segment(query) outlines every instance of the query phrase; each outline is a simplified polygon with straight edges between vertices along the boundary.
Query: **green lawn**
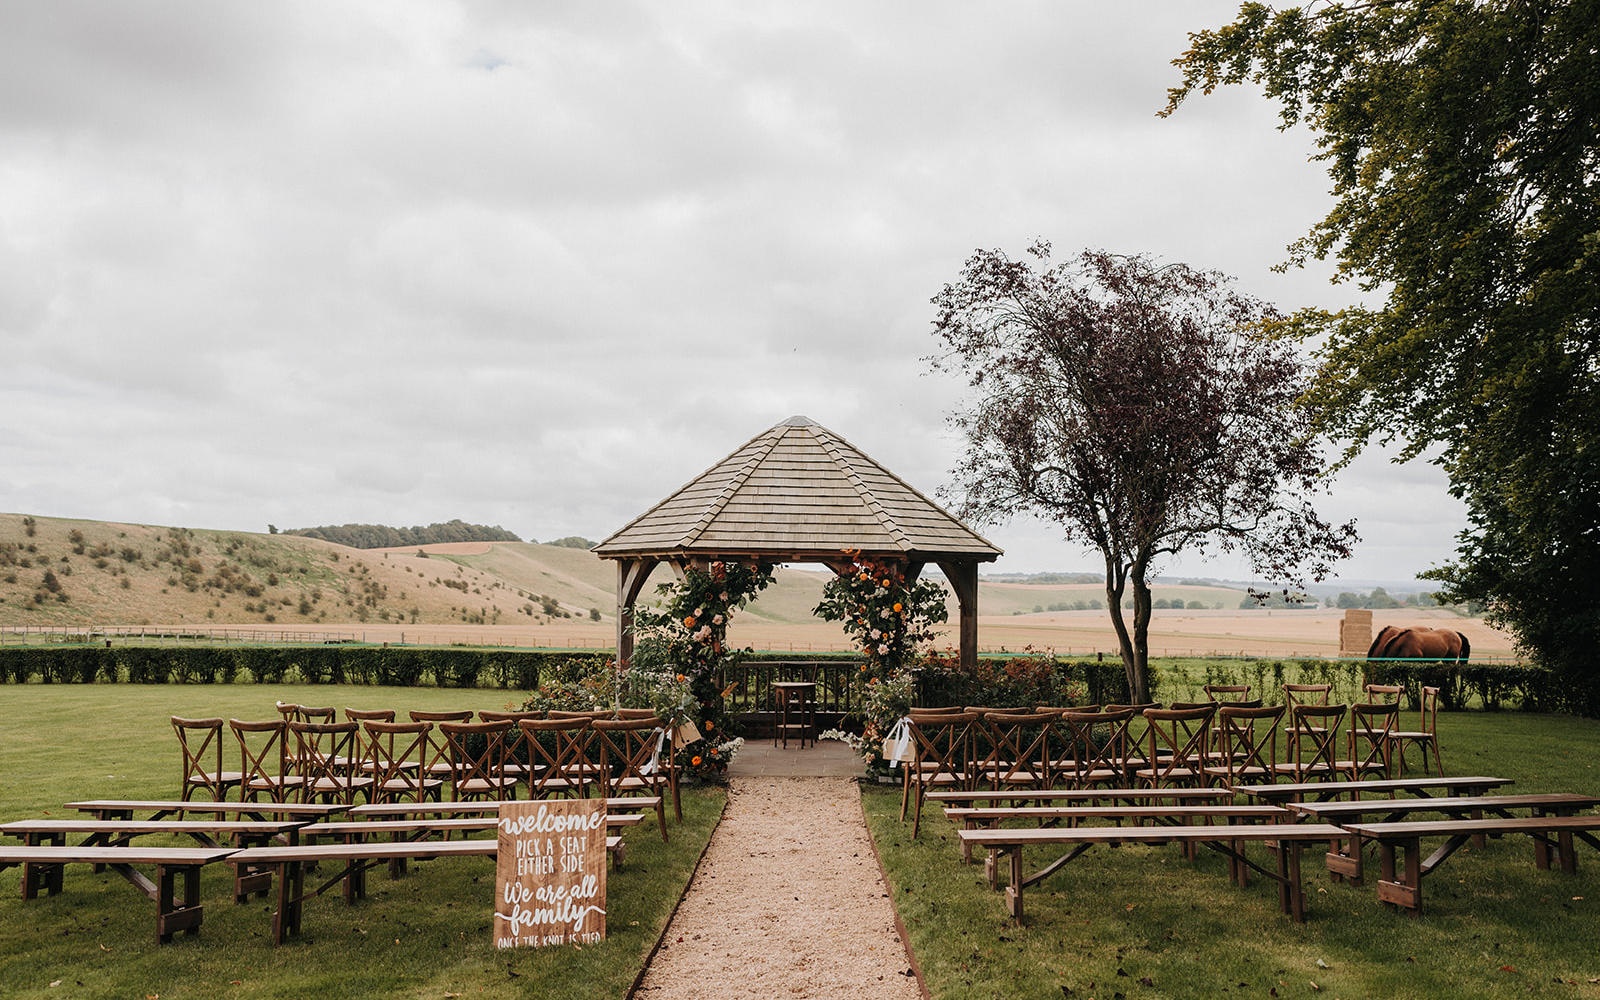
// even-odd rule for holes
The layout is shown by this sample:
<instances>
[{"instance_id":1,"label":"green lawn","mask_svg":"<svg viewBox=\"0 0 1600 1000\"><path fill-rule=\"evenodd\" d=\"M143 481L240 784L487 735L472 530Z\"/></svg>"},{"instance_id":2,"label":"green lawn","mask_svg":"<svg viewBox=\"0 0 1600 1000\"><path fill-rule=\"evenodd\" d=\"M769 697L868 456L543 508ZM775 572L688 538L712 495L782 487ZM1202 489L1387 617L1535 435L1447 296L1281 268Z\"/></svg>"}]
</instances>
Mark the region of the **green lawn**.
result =
<instances>
[{"instance_id":1,"label":"green lawn","mask_svg":"<svg viewBox=\"0 0 1600 1000\"><path fill-rule=\"evenodd\" d=\"M414 865L408 878L393 882L379 869L369 875L367 900L348 908L335 889L306 905L303 936L276 949L269 942L269 900L234 906L228 869L212 865L201 882L205 917L199 936L156 945L153 905L113 873L93 874L87 866L68 867L62 895L22 903L18 868L0 872L0 997L229 997L524 997L621 998L639 972L720 816L725 797L720 789L685 791L683 824L669 824L671 843L663 845L652 824L627 831L627 864L608 879L608 940L583 949L497 951L491 943L492 859L453 859ZM180 761L169 715L275 718L275 699L343 707L412 709L499 708L518 695L502 691L410 688L259 686L10 685L0 688L0 820L69 815L60 806L73 799L103 797L177 797Z\"/></svg>"},{"instance_id":2,"label":"green lawn","mask_svg":"<svg viewBox=\"0 0 1600 1000\"><path fill-rule=\"evenodd\" d=\"M1027 893L1027 923L1019 927L1007 918L1000 895L988 889L980 865L962 866L953 826L933 809L916 841L899 821L899 791L867 786L863 794L870 827L891 882L892 894L934 998L989 998L1320 997L1357 998L1600 997L1600 857L1580 842L1578 877L1534 869L1531 840L1523 835L1463 849L1423 882L1426 912L1418 917L1388 912L1377 905L1372 877L1361 887L1332 883L1321 869L1318 851L1307 851L1305 877L1311 914L1300 926L1279 914L1274 883L1258 878L1244 891L1229 883L1223 857L1206 851L1197 863L1184 862L1175 847L1096 848ZM1600 722L1548 716L1465 713L1441 716L1440 729L1449 774L1498 774L1517 780L1507 791L1600 791ZM1024 857L1029 870L1038 869L1048 857L1039 849Z\"/></svg>"}]
</instances>

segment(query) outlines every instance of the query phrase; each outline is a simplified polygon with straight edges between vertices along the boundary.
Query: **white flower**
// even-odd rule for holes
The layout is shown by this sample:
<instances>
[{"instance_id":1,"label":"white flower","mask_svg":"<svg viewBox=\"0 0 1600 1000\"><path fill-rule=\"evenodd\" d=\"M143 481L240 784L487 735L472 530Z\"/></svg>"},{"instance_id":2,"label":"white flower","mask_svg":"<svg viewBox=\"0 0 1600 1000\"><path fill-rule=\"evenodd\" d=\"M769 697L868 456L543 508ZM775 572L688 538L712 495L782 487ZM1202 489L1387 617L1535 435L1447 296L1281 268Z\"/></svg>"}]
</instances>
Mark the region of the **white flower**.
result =
<instances>
[{"instance_id":1,"label":"white flower","mask_svg":"<svg viewBox=\"0 0 1600 1000\"><path fill-rule=\"evenodd\" d=\"M870 637L875 640L876 640L882 637L882 633L877 629L875 628L870 631Z\"/></svg>"},{"instance_id":2,"label":"white flower","mask_svg":"<svg viewBox=\"0 0 1600 1000\"><path fill-rule=\"evenodd\" d=\"M887 644L880 643L877 648L878 655L886 655L888 652L888 648Z\"/></svg>"},{"instance_id":3,"label":"white flower","mask_svg":"<svg viewBox=\"0 0 1600 1000\"><path fill-rule=\"evenodd\" d=\"M720 625L724 623L724 616L720 614L713 616L712 623L716 625Z\"/></svg>"},{"instance_id":4,"label":"white flower","mask_svg":"<svg viewBox=\"0 0 1600 1000\"><path fill-rule=\"evenodd\" d=\"M729 595L726 591L719 594L719 600L725 603L729 601Z\"/></svg>"},{"instance_id":5,"label":"white flower","mask_svg":"<svg viewBox=\"0 0 1600 1000\"><path fill-rule=\"evenodd\" d=\"M704 642L710 638L711 634L711 626L705 625L695 632L692 637L695 641Z\"/></svg>"}]
</instances>

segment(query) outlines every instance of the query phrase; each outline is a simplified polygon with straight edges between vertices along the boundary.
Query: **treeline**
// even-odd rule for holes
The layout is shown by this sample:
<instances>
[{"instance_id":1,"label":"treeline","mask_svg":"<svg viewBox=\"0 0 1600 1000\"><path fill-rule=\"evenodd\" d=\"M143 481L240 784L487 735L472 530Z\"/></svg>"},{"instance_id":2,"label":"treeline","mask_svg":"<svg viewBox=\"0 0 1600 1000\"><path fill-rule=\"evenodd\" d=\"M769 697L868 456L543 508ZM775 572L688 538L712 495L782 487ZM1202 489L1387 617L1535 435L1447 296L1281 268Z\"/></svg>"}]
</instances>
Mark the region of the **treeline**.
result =
<instances>
[{"instance_id":1,"label":"treeline","mask_svg":"<svg viewBox=\"0 0 1600 1000\"><path fill-rule=\"evenodd\" d=\"M1085 572L1072 572L1068 573L1037 573L1029 574L1017 573L983 574L982 578L985 582L998 583L1019 583L1041 585L1061 585L1104 584L1104 574Z\"/></svg>"},{"instance_id":2,"label":"treeline","mask_svg":"<svg viewBox=\"0 0 1600 1000\"><path fill-rule=\"evenodd\" d=\"M365 549L459 542L486 541L502 541L521 542L519 536L499 526L468 524L456 518L448 522L404 528L373 524L350 524L284 530L284 534L316 538L354 548Z\"/></svg>"}]
</instances>

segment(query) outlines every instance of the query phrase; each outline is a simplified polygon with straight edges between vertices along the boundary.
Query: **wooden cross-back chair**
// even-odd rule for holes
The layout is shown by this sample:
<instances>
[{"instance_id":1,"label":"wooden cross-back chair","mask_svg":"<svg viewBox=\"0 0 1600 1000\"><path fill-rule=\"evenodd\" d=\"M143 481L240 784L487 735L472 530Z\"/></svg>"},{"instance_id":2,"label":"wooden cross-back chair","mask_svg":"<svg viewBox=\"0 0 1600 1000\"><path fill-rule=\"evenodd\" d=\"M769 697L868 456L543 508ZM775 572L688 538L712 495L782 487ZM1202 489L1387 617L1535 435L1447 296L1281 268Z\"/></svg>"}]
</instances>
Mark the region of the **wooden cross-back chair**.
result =
<instances>
[{"instance_id":1,"label":"wooden cross-back chair","mask_svg":"<svg viewBox=\"0 0 1600 1000\"><path fill-rule=\"evenodd\" d=\"M182 764L181 799L187 802L198 791L205 791L213 801L223 801L229 790L242 782L242 772L223 770L223 718L195 719L172 716L170 720L179 741Z\"/></svg>"},{"instance_id":2,"label":"wooden cross-back chair","mask_svg":"<svg viewBox=\"0 0 1600 1000\"><path fill-rule=\"evenodd\" d=\"M1232 703L1249 701L1251 688L1249 684L1239 685L1207 684L1202 687L1206 697L1209 701L1219 703Z\"/></svg>"},{"instance_id":3,"label":"wooden cross-back chair","mask_svg":"<svg viewBox=\"0 0 1600 1000\"><path fill-rule=\"evenodd\" d=\"M1419 702L1420 729L1396 731L1392 735L1398 766L1401 771L1405 771L1405 759L1404 752L1407 746L1416 746L1421 754L1421 764L1423 772L1427 772L1428 752L1432 751L1438 775L1444 777L1440 747L1437 735L1437 721L1440 693L1440 688L1433 686L1423 686L1421 690Z\"/></svg>"},{"instance_id":4,"label":"wooden cross-back chair","mask_svg":"<svg viewBox=\"0 0 1600 1000\"><path fill-rule=\"evenodd\" d=\"M1286 745L1285 760L1294 758L1298 752L1298 741L1304 731L1303 726L1314 727L1315 723L1302 723L1296 715L1296 708L1303 706L1328 706L1333 685L1327 684L1286 684L1282 687L1284 695L1285 715L1284 733Z\"/></svg>"},{"instance_id":5,"label":"wooden cross-back chair","mask_svg":"<svg viewBox=\"0 0 1600 1000\"><path fill-rule=\"evenodd\" d=\"M1206 777L1213 783L1229 786L1253 783L1270 783L1276 778L1278 732L1284 713L1284 706L1247 706L1223 705L1217 711L1217 729L1218 741L1210 762L1204 769Z\"/></svg>"},{"instance_id":6,"label":"wooden cross-back chair","mask_svg":"<svg viewBox=\"0 0 1600 1000\"><path fill-rule=\"evenodd\" d=\"M607 719L612 719L618 716L610 709L602 709L575 711L571 710L558 710L552 709L547 712L547 717L551 719L576 718L583 718L592 720Z\"/></svg>"},{"instance_id":7,"label":"wooden cross-back chair","mask_svg":"<svg viewBox=\"0 0 1600 1000\"><path fill-rule=\"evenodd\" d=\"M438 728L441 723L470 723L474 714L471 710L447 711L430 711L412 710L407 713L411 722L427 722L434 725L435 732L430 753L422 762L423 773L447 783L451 782L452 768L450 763L448 743Z\"/></svg>"},{"instance_id":8,"label":"wooden cross-back chair","mask_svg":"<svg viewBox=\"0 0 1600 1000\"><path fill-rule=\"evenodd\" d=\"M641 794L655 796L659 828L664 842L668 839L664 802L675 790L671 737L657 718L645 719L595 719L589 723L598 740L601 760L600 777L605 797Z\"/></svg>"},{"instance_id":9,"label":"wooden cross-back chair","mask_svg":"<svg viewBox=\"0 0 1600 1000\"><path fill-rule=\"evenodd\" d=\"M1146 765L1137 771L1135 777L1148 787L1195 786L1203 783L1205 767L1209 760L1211 724L1218 706L1209 704L1188 708L1146 709L1143 714L1148 723Z\"/></svg>"},{"instance_id":10,"label":"wooden cross-back chair","mask_svg":"<svg viewBox=\"0 0 1600 1000\"><path fill-rule=\"evenodd\" d=\"M975 716L976 720L971 728L973 773L972 778L974 782L992 782L992 774L1005 766L1005 748L1001 746L997 730L994 721L1005 715L1027 714L1028 710L1024 708L1001 708L981 706L966 706L963 712Z\"/></svg>"},{"instance_id":11,"label":"wooden cross-back chair","mask_svg":"<svg viewBox=\"0 0 1600 1000\"><path fill-rule=\"evenodd\" d=\"M450 780L453 798L457 801L484 799L504 801L515 797L516 781L507 775L504 765L507 735L513 727L509 720L479 723L459 722L439 722L438 727L450 766Z\"/></svg>"},{"instance_id":12,"label":"wooden cross-back chair","mask_svg":"<svg viewBox=\"0 0 1600 1000\"><path fill-rule=\"evenodd\" d=\"M1381 703L1392 702L1398 704L1405 691L1405 685L1392 685L1372 683L1363 684L1363 690L1367 697L1368 703Z\"/></svg>"},{"instance_id":13,"label":"wooden cross-back chair","mask_svg":"<svg viewBox=\"0 0 1600 1000\"><path fill-rule=\"evenodd\" d=\"M541 799L566 797L581 798L587 797L590 785L599 785L599 767L592 754L594 739L591 718L562 719L525 719L518 722L530 755L530 766L526 774L531 799Z\"/></svg>"},{"instance_id":14,"label":"wooden cross-back chair","mask_svg":"<svg viewBox=\"0 0 1600 1000\"><path fill-rule=\"evenodd\" d=\"M536 720L543 718L543 711L505 711L481 710L477 713L481 722L508 721L513 725L506 737L505 760L503 765L506 775L519 784L525 779L530 765L530 752L525 743L526 737L517 724L526 719Z\"/></svg>"},{"instance_id":15,"label":"wooden cross-back chair","mask_svg":"<svg viewBox=\"0 0 1600 1000\"><path fill-rule=\"evenodd\" d=\"M1276 766L1277 773L1293 782L1333 780L1338 776L1337 764L1340 730L1348 710L1346 705L1301 705L1294 706L1290 713L1292 738L1287 743L1286 759Z\"/></svg>"},{"instance_id":16,"label":"wooden cross-back chair","mask_svg":"<svg viewBox=\"0 0 1600 1000\"><path fill-rule=\"evenodd\" d=\"M343 711L346 720L360 724L365 722L372 721L388 723L394 722L396 712L392 709L363 710L346 707Z\"/></svg>"},{"instance_id":17,"label":"wooden cross-back chair","mask_svg":"<svg viewBox=\"0 0 1600 1000\"><path fill-rule=\"evenodd\" d=\"M438 757L433 736L433 724L428 722L398 722L375 720L362 723L367 737L368 760L373 783L371 797L374 802L421 802L442 799L443 779L429 774L423 769L422 762Z\"/></svg>"},{"instance_id":18,"label":"wooden cross-back chair","mask_svg":"<svg viewBox=\"0 0 1600 1000\"><path fill-rule=\"evenodd\" d=\"M1350 707L1349 724L1346 732L1348 757L1335 763L1335 770L1349 780L1358 781L1368 777L1389 778L1393 776L1392 757L1392 737L1398 719L1399 707L1397 702L1354 704Z\"/></svg>"},{"instance_id":19,"label":"wooden cross-back chair","mask_svg":"<svg viewBox=\"0 0 1600 1000\"><path fill-rule=\"evenodd\" d=\"M237 740L241 754L241 800L256 801L263 793L273 802L284 802L298 795L302 780L300 776L289 771L287 746L288 723L282 720L254 721L230 719L229 725Z\"/></svg>"},{"instance_id":20,"label":"wooden cross-back chair","mask_svg":"<svg viewBox=\"0 0 1600 1000\"><path fill-rule=\"evenodd\" d=\"M304 721L300 714L300 705L277 700L274 707L284 722L292 721Z\"/></svg>"},{"instance_id":21,"label":"wooden cross-back chair","mask_svg":"<svg viewBox=\"0 0 1600 1000\"><path fill-rule=\"evenodd\" d=\"M298 705L298 721L321 723L331 723L336 721L337 715L337 709L332 706L314 706Z\"/></svg>"},{"instance_id":22,"label":"wooden cross-back chair","mask_svg":"<svg viewBox=\"0 0 1600 1000\"><path fill-rule=\"evenodd\" d=\"M981 762L980 779L987 782L997 791L1012 788L1041 789L1050 787L1054 762L1051 755L1057 743L1056 724L1059 713L1047 712L1008 711L988 713L982 719L991 750L987 759Z\"/></svg>"},{"instance_id":23,"label":"wooden cross-back chair","mask_svg":"<svg viewBox=\"0 0 1600 1000\"><path fill-rule=\"evenodd\" d=\"M1122 785L1127 777L1125 768L1128 757L1129 728L1136 714L1131 707L1102 711L1070 710L1060 713L1057 723L1057 746L1059 753L1054 774L1055 783L1072 788L1088 788L1101 785Z\"/></svg>"},{"instance_id":24,"label":"wooden cross-back chair","mask_svg":"<svg viewBox=\"0 0 1600 1000\"><path fill-rule=\"evenodd\" d=\"M914 799L913 837L919 836L922 806L927 790L937 788L971 790L976 784L977 767L974 762L974 746L981 717L971 711L928 713L913 709L909 714L913 759L905 763L902 778L902 823Z\"/></svg>"},{"instance_id":25,"label":"wooden cross-back chair","mask_svg":"<svg viewBox=\"0 0 1600 1000\"><path fill-rule=\"evenodd\" d=\"M353 803L357 794L369 798L375 779L355 764L363 749L358 746L358 724L347 722L290 722L287 729L294 735L296 768L301 777L300 792L302 800L307 802L322 801L348 805Z\"/></svg>"},{"instance_id":26,"label":"wooden cross-back chair","mask_svg":"<svg viewBox=\"0 0 1600 1000\"><path fill-rule=\"evenodd\" d=\"M1134 784L1138 770L1148 767L1147 752L1149 722L1143 714L1148 709L1159 709L1165 707L1159 702L1143 702L1126 704L1112 703L1105 706L1104 711L1115 712L1127 709L1133 712L1127 731L1128 737L1125 742L1125 754L1122 764L1125 784Z\"/></svg>"}]
</instances>

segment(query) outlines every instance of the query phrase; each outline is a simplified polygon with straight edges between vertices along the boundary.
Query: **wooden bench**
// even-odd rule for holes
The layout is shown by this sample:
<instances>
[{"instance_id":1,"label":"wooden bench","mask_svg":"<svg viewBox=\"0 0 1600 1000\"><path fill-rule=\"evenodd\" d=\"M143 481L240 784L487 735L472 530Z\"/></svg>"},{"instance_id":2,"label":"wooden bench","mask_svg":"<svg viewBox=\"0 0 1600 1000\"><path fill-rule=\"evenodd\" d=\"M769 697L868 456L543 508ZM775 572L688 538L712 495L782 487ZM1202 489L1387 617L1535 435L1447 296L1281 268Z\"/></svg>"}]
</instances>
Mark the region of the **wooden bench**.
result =
<instances>
[{"instance_id":1,"label":"wooden bench","mask_svg":"<svg viewBox=\"0 0 1600 1000\"><path fill-rule=\"evenodd\" d=\"M1023 918L1023 889L1036 884L1097 844L1192 842L1206 846L1230 858L1230 876L1237 883L1246 869L1258 872L1278 883L1280 909L1298 922L1304 920L1305 898L1300 876L1301 849L1306 842L1327 842L1347 835L1341 828L1325 824L1221 824L1183 827L1099 827L957 830L962 842L991 852L985 869L992 887L999 888L997 854L1008 856L1010 884L1005 888L1007 909L1017 921ZM1069 851L1036 873L1025 876L1022 864L1022 850L1034 846L1069 846ZM1241 847L1248 841L1267 842L1274 846L1277 860L1276 871L1266 869L1245 857Z\"/></svg>"},{"instance_id":2,"label":"wooden bench","mask_svg":"<svg viewBox=\"0 0 1600 1000\"><path fill-rule=\"evenodd\" d=\"M271 817L287 820L317 821L346 812L350 808L344 805L315 803L152 800L120 800L103 799L66 803L65 808L88 813L100 820L131 820L138 814L148 813L147 819L158 820L176 813L195 813L222 816L243 816L253 820L264 821Z\"/></svg>"},{"instance_id":3,"label":"wooden bench","mask_svg":"<svg viewBox=\"0 0 1600 1000\"><path fill-rule=\"evenodd\" d=\"M1329 822L1342 826L1364 823L1367 816L1376 814L1378 823L1393 823L1418 813L1442 813L1455 819L1482 819L1486 813L1509 818L1514 810L1528 810L1532 816L1571 815L1600 803L1600 797L1568 793L1543 793L1496 796L1466 796L1451 798L1379 799L1285 804L1287 808L1314 821ZM1331 845L1326 865L1336 881L1344 878L1359 885L1363 877L1363 859L1357 838L1350 838L1356 843Z\"/></svg>"},{"instance_id":4,"label":"wooden bench","mask_svg":"<svg viewBox=\"0 0 1600 1000\"><path fill-rule=\"evenodd\" d=\"M1381 872L1377 893L1381 904L1420 914L1422 907L1422 878L1433 871L1472 837L1488 834L1527 833L1535 840L1535 866L1542 870L1550 868L1551 847L1555 848L1561 869L1569 874L1577 872L1572 838L1577 837L1600 851L1600 840L1593 834L1600 829L1600 816L1592 815L1545 816L1362 824L1350 824L1346 829L1352 834L1379 843ZM1447 841L1425 860L1421 854L1421 839L1444 836ZM1404 852L1404 866L1396 864L1396 851Z\"/></svg>"},{"instance_id":5,"label":"wooden bench","mask_svg":"<svg viewBox=\"0 0 1600 1000\"><path fill-rule=\"evenodd\" d=\"M87 835L78 846L126 847L133 837L145 835L188 835L208 849L223 849L218 837L232 839L232 848L264 846L277 836L292 844L297 842L297 831L306 826L308 821L156 820L69 820L25 820L0 825L0 833L18 836L29 846L65 846L66 834L82 833ZM235 902L244 903L252 892L264 892L270 888L270 875L235 864ZM25 863L23 876L25 883L31 875Z\"/></svg>"},{"instance_id":6,"label":"wooden bench","mask_svg":"<svg viewBox=\"0 0 1600 1000\"><path fill-rule=\"evenodd\" d=\"M1015 802L1028 802L1057 804L1089 802L1123 802L1127 803L1172 801L1176 804L1198 804L1209 801L1228 800L1234 797L1233 791L1225 788L1146 788L1116 788L994 791L990 790L961 791L957 790L930 791L926 795L926 801L952 806L975 806L980 803Z\"/></svg>"},{"instance_id":7,"label":"wooden bench","mask_svg":"<svg viewBox=\"0 0 1600 1000\"><path fill-rule=\"evenodd\" d=\"M1480 795L1512 783L1512 779L1486 776L1462 776L1429 778L1315 782L1233 786L1232 791L1278 806L1301 801L1327 801L1344 796L1409 794L1428 798L1432 792L1443 792L1453 796L1467 796Z\"/></svg>"},{"instance_id":8,"label":"wooden bench","mask_svg":"<svg viewBox=\"0 0 1600 1000\"><path fill-rule=\"evenodd\" d=\"M1197 805L1114 805L1018 807L946 807L945 814L952 821L960 820L964 829L997 828L1004 820L1030 820L1040 825L1065 823L1069 826L1086 819L1126 820L1176 826L1193 825L1185 821L1223 818L1233 820L1265 820L1273 822L1291 822L1295 814L1278 806L1214 802ZM970 845L963 843L963 862L971 863ZM1194 845L1185 845L1185 855L1192 855Z\"/></svg>"},{"instance_id":9,"label":"wooden bench","mask_svg":"<svg viewBox=\"0 0 1600 1000\"><path fill-rule=\"evenodd\" d=\"M354 819L418 819L430 817L498 816L499 802L490 801L484 802L464 801L460 802L439 802L368 804L350 808L349 815ZM630 821L617 818L638 812L642 821L644 811L660 811L663 801L662 796L618 796L605 799L608 816L607 827L631 825ZM663 828L663 841L667 836Z\"/></svg>"},{"instance_id":10,"label":"wooden bench","mask_svg":"<svg viewBox=\"0 0 1600 1000\"><path fill-rule=\"evenodd\" d=\"M203 908L199 901L199 876L202 866L229 858L235 852L230 849L192 848L154 848L40 845L36 846L0 847L0 869L23 865L22 899L35 899L41 887L50 895L57 895L62 889L62 870L66 864L78 863L111 868L156 904L156 929L159 942L168 943L177 931L194 936L203 920ZM156 867L155 882L131 866L148 864ZM176 882L180 874L184 882L181 899L176 892Z\"/></svg>"},{"instance_id":11,"label":"wooden bench","mask_svg":"<svg viewBox=\"0 0 1600 1000\"><path fill-rule=\"evenodd\" d=\"M345 843L362 843L370 836L388 834L393 842L424 841L441 832L447 837L456 832L467 834L495 830L498 821L496 816L469 816L443 818L354 820L317 824L304 828L308 844L326 837L341 837ZM641 813L617 814L607 813L605 824L609 831L642 824L646 817ZM389 861L390 876L397 878L405 876L407 858L399 857ZM625 857L625 848L619 839L616 847L609 852L614 864L620 867Z\"/></svg>"},{"instance_id":12,"label":"wooden bench","mask_svg":"<svg viewBox=\"0 0 1600 1000\"><path fill-rule=\"evenodd\" d=\"M497 857L498 837L449 841L419 841L281 846L255 848L234 854L235 861L271 869L277 878L277 904L272 915L272 933L274 944L281 944L286 936L300 933L305 899L320 895L336 883L343 883L345 902L352 903L366 895L365 871L370 867L400 858L432 858L470 856ZM304 886L304 874L307 864L324 861L343 863L343 870L308 893ZM623 849L621 836L607 836L607 852L616 858Z\"/></svg>"}]
</instances>

